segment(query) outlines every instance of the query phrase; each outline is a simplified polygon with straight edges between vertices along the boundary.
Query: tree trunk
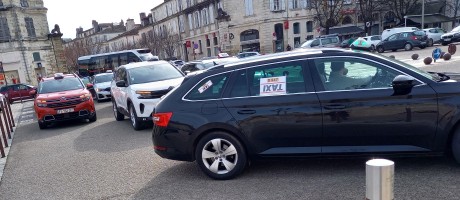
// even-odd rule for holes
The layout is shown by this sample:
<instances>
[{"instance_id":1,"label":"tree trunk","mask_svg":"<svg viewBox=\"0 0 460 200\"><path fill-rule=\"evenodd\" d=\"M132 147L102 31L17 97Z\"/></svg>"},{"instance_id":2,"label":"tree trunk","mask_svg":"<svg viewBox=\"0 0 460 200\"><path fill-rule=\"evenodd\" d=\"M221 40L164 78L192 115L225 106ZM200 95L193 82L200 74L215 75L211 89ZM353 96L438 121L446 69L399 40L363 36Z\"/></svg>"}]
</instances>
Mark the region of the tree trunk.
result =
<instances>
[{"instance_id":1,"label":"tree trunk","mask_svg":"<svg viewBox=\"0 0 460 200\"><path fill-rule=\"evenodd\" d=\"M328 27L325 27L325 35L328 35L329 33L330 27L326 26Z\"/></svg>"}]
</instances>

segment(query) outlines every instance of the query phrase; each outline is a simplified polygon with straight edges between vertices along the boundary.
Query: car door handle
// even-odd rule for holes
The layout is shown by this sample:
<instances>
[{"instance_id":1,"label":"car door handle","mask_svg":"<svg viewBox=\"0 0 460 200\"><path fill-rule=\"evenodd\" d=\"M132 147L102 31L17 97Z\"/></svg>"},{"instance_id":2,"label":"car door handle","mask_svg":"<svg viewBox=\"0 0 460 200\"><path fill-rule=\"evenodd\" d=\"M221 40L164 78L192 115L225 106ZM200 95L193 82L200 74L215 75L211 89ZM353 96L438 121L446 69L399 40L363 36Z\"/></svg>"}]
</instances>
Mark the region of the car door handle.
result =
<instances>
[{"instance_id":1,"label":"car door handle","mask_svg":"<svg viewBox=\"0 0 460 200\"><path fill-rule=\"evenodd\" d=\"M254 110L241 110L237 111L238 114L242 114L245 115L250 114L254 114L257 112Z\"/></svg>"},{"instance_id":2,"label":"car door handle","mask_svg":"<svg viewBox=\"0 0 460 200\"><path fill-rule=\"evenodd\" d=\"M330 110L344 109L347 107L344 105L328 105L323 107L325 108L323 109Z\"/></svg>"}]
</instances>

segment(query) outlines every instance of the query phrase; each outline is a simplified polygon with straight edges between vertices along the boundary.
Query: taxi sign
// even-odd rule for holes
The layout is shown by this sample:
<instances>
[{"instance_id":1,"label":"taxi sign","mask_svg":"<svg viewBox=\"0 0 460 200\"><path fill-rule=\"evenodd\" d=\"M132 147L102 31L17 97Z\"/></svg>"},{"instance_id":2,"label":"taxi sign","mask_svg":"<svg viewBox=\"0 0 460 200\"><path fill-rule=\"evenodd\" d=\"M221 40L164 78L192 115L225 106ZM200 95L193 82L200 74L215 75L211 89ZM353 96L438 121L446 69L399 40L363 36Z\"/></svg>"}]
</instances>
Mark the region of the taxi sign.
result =
<instances>
[{"instance_id":1,"label":"taxi sign","mask_svg":"<svg viewBox=\"0 0 460 200\"><path fill-rule=\"evenodd\" d=\"M437 49L434 49L432 53L432 57L435 61L441 57L441 52L442 52L440 48L435 48Z\"/></svg>"}]
</instances>

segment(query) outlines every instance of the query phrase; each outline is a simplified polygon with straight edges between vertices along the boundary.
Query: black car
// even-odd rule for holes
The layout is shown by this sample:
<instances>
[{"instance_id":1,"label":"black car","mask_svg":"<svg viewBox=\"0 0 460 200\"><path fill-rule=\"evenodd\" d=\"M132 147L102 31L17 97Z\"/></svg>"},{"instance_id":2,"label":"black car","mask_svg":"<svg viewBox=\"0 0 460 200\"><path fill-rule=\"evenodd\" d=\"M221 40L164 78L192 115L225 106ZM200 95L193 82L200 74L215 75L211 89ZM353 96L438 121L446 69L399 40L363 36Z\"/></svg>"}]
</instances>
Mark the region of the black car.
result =
<instances>
[{"instance_id":1,"label":"black car","mask_svg":"<svg viewBox=\"0 0 460 200\"><path fill-rule=\"evenodd\" d=\"M369 155L374 156L382 154L414 155L418 154L439 155L451 151L460 163L460 128L456 128L460 121L460 84L443 74L429 73L395 60L376 54L356 52L334 49L314 49L309 51L301 50L262 56L249 60L218 66L191 77L187 77L181 85L163 97L156 107L154 115L153 141L155 152L163 158L185 161L196 161L203 171L209 176L216 179L230 179L241 173L250 160L267 157L351 155Z\"/></svg>"},{"instance_id":2,"label":"black car","mask_svg":"<svg viewBox=\"0 0 460 200\"><path fill-rule=\"evenodd\" d=\"M459 42L460 40L460 26L457 26L449 32L447 33L442 35L440 41L442 45L447 45L454 42Z\"/></svg>"},{"instance_id":3,"label":"black car","mask_svg":"<svg viewBox=\"0 0 460 200\"><path fill-rule=\"evenodd\" d=\"M403 49L407 51L412 50L414 46L415 47L418 47L422 49L426 48L428 39L424 31L408 31L408 32L404 32L396 33L390 36L379 43L376 48L379 53L383 53L385 51L389 50L396 51L399 49Z\"/></svg>"}]
</instances>

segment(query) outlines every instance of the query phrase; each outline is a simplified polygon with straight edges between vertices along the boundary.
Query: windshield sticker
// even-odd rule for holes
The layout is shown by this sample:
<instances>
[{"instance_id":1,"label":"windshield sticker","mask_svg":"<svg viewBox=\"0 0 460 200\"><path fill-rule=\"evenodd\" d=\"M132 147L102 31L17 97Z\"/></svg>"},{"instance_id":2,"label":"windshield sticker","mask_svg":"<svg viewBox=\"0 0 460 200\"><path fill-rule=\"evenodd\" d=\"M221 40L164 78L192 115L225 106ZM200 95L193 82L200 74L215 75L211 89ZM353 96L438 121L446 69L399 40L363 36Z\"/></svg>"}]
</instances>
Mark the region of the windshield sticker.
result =
<instances>
[{"instance_id":1,"label":"windshield sticker","mask_svg":"<svg viewBox=\"0 0 460 200\"><path fill-rule=\"evenodd\" d=\"M285 94L286 94L286 76L282 76L278 77L262 78L260 80L260 96L282 95Z\"/></svg>"},{"instance_id":2,"label":"windshield sticker","mask_svg":"<svg viewBox=\"0 0 460 200\"><path fill-rule=\"evenodd\" d=\"M212 86L213 84L211 80L210 80L208 81L204 84L204 85L199 88L198 89L198 90L200 94L202 93Z\"/></svg>"}]
</instances>

